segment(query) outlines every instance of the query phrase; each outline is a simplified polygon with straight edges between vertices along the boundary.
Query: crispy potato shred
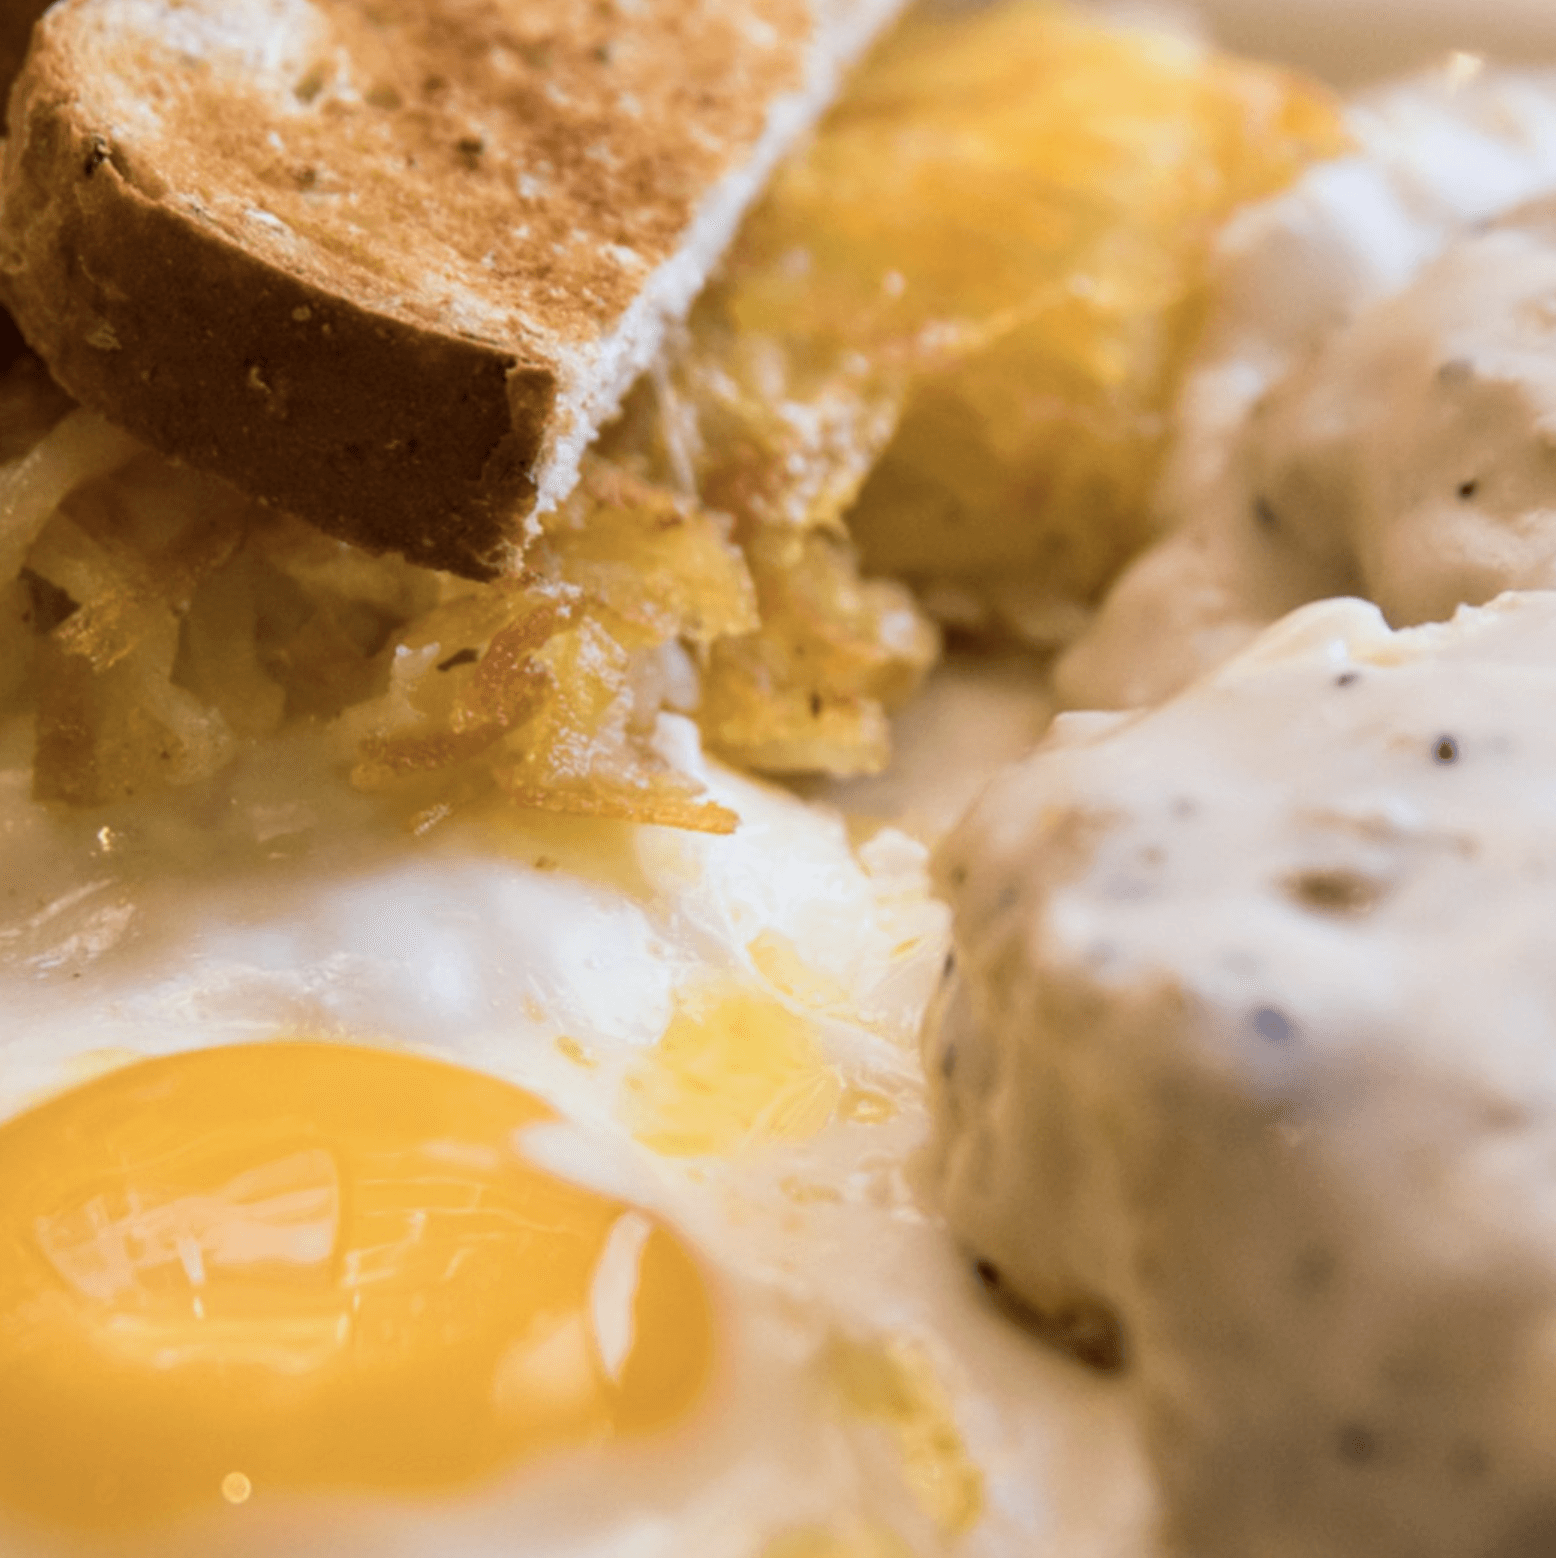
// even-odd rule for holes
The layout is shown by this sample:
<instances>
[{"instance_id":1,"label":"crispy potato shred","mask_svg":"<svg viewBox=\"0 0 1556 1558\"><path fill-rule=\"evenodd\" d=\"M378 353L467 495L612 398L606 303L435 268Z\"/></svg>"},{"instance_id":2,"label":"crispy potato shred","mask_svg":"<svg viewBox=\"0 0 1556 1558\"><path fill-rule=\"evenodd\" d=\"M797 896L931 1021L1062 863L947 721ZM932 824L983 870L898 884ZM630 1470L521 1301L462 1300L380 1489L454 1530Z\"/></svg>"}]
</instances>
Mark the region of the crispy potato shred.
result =
<instances>
[{"instance_id":1,"label":"crispy potato shred","mask_svg":"<svg viewBox=\"0 0 1556 1558\"><path fill-rule=\"evenodd\" d=\"M714 752L762 772L873 773L889 760L888 710L911 694L938 654L939 632L907 586L863 569L909 576L951 621L1006 624L1054 640L1146 538L1146 499L1173 387L1204 303L1209 242L1226 215L1342 145L1337 114L1322 94L1286 76L1017 0L991 11L908 23L877 53L805 153L783 171L662 363L635 391L513 577L479 585L352 549L160 458L65 399L29 359L0 380L0 698L34 714L36 797L88 807L215 774L246 744L306 722L327 732L355 786L400 796L419 829L494 791L523 806L720 833L738 821L678 765L661 715L689 714Z\"/></svg>"},{"instance_id":2,"label":"crispy potato shred","mask_svg":"<svg viewBox=\"0 0 1556 1558\"><path fill-rule=\"evenodd\" d=\"M1074 12L1020 1L965 14L948 7L897 28L855 80L805 157L787 165L745 228L722 282L699 306L698 326L713 312L733 351L690 365L688 399L707 402L706 384L732 378L748 392L738 409L747 436L721 439L711 463L712 487L737 513L753 493L772 514L776 472L798 457L819 523L829 496L848 494L848 529L869 570L909 579L950 625L1007 629L1048 645L1074 634L1106 584L1149 536L1149 503L1175 390L1208 304L1211 243L1237 206L1284 188L1308 163L1348 148L1339 107L1326 92L1285 72L1232 59L1180 39L1101 25ZM791 388L774 359L789 362Z\"/></svg>"}]
</instances>

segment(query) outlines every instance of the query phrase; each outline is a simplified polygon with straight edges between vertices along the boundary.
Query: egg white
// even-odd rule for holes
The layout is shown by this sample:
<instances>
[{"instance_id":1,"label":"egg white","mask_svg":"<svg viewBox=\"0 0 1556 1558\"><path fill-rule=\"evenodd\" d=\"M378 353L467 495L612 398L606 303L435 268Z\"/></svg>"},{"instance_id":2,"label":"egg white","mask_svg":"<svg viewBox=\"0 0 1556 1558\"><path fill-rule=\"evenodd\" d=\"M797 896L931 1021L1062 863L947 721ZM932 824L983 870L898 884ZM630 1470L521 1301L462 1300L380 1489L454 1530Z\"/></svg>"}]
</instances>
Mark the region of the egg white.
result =
<instances>
[{"instance_id":1,"label":"egg white","mask_svg":"<svg viewBox=\"0 0 1556 1558\"><path fill-rule=\"evenodd\" d=\"M502 809L451 822L418 839L383 802L350 793L306 734L253 753L219 783L81 816L28 801L24 735L13 729L0 751L0 1120L108 1066L188 1048L296 1034L416 1049L511 1080L547 1098L563 1118L525 1138L533 1159L667 1216L703 1260L716 1298L720 1365L709 1395L683 1428L642 1444L528 1464L459 1499L261 1498L116 1551L399 1555L759 1558L797 1530L842 1543L815 1552L874 1554L892 1532L908 1552L1085 1557L1137 1547L1149 1502L1119 1389L1046 1354L992 1312L913 1181L925 1123L915 1033L946 948L945 911L926 894L923 847L890 827L854 844L840 814L701 762L692 727L672 718L660 734L743 822L729 839ZM829 1062L873 1107L806 1140L762 1143L716 1158L665 1158L634 1141L622 1109L623 1081L665 1032L678 990L718 977L780 1001L812 1022ZM881 1416L851 1409L837 1387L837 1347L916 1359L932 1382L954 1450L950 1472L978 1490L979 1510L966 1531L915 1482L904 1438ZM19 1558L73 1549L23 1540L0 1521L0 1549ZM783 948L779 983L763 974L762 946Z\"/></svg>"}]
</instances>

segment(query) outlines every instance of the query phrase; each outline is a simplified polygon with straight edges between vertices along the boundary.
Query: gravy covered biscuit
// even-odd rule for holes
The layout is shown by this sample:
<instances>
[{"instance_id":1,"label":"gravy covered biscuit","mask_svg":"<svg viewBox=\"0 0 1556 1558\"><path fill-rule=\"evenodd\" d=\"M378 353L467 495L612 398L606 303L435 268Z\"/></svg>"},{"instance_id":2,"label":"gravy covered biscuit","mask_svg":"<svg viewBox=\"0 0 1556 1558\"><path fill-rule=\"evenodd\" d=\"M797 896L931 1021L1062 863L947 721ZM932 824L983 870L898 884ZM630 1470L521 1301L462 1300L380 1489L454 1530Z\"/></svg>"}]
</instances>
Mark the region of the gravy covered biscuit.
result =
<instances>
[{"instance_id":1,"label":"gravy covered biscuit","mask_svg":"<svg viewBox=\"0 0 1556 1558\"><path fill-rule=\"evenodd\" d=\"M1399 83L1347 111L1359 154L1312 169L1286 195L1243 213L1218 244L1215 307L1175 412L1176 429L1153 503L1166 534L1130 564L1056 674L1063 700L1077 707L1128 707L1168 696L1301 603L1351 593L1377 601L1395 627L1439 619L1512 588L1549 588L1556 580L1553 473L1546 429L1556 360L1547 297L1556 265L1550 203L1556 184L1556 85L1549 73L1490 70L1466 80L1444 72Z\"/></svg>"},{"instance_id":2,"label":"gravy covered biscuit","mask_svg":"<svg viewBox=\"0 0 1556 1558\"><path fill-rule=\"evenodd\" d=\"M737 0L644 6L469 0L387 6L348 0L269 0L247 6L66 0L41 25L14 93L0 201L0 295L70 393L156 447L361 545L482 578L505 569L524 535L523 515L567 496L585 445L656 351L668 322L683 315L776 160L830 100L842 70L894 7L895 0Z\"/></svg>"},{"instance_id":3,"label":"gravy covered biscuit","mask_svg":"<svg viewBox=\"0 0 1556 1558\"><path fill-rule=\"evenodd\" d=\"M998 780L941 849L937 871L955 909L956 960L926 1045L938 1116L938 1171L951 1223L988 1282L1042 1319L1102 1337L1135 1381L1162 1490L1170 1551L1200 1558L1536 1558L1556 1544L1556 1243L1548 1184L1556 1127L1549 1040L1556 1017L1550 926L1555 915L1556 595L1531 592L1460 612L1451 623L1391 633L1374 606L1342 599L1305 608L1176 700L1137 716L1065 716L1046 746Z\"/></svg>"}]
</instances>

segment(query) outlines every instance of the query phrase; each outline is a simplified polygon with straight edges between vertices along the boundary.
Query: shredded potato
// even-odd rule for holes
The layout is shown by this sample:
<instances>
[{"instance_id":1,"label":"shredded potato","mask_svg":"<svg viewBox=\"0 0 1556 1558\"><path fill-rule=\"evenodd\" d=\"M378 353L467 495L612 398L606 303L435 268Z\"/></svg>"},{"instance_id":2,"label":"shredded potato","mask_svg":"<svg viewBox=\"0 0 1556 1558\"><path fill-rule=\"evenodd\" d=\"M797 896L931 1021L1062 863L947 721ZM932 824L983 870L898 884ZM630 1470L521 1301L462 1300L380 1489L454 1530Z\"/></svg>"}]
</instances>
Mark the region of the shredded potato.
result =
<instances>
[{"instance_id":1,"label":"shredded potato","mask_svg":"<svg viewBox=\"0 0 1556 1558\"><path fill-rule=\"evenodd\" d=\"M123 464L140 451L137 442L88 411L74 410L50 428L45 421L58 392L32 372L26 370L8 379L9 392L0 398L1 443L14 443L32 431L39 435L0 467L0 578L13 579L22 565L28 550L51 514L72 491Z\"/></svg>"},{"instance_id":2,"label":"shredded potato","mask_svg":"<svg viewBox=\"0 0 1556 1558\"><path fill-rule=\"evenodd\" d=\"M726 636L755 631L760 627L755 588L741 550L730 541L728 518L678 498L603 461L586 461L580 488L557 516L548 516L542 554L551 571L591 595L600 605L656 643L677 636L703 648Z\"/></svg>"},{"instance_id":3,"label":"shredded potato","mask_svg":"<svg viewBox=\"0 0 1556 1558\"><path fill-rule=\"evenodd\" d=\"M527 806L727 833L737 821L657 751L658 712L696 705L699 672L688 654L759 627L756 585L724 522L618 470L594 467L576 500L554 516L526 574L485 586L434 574L392 557L375 558L249 503L218 482L175 467L75 412L5 471L18 489L59 467L66 438L99 440L63 462L75 480L50 477L59 493L30 543L7 621L19 671L10 695L30 697L36 714L35 794L41 799L97 806L154 786L188 784L218 771L245 741L267 737L295 719L321 722L337 741L353 782L366 790L403 790L425 820L495 791Z\"/></svg>"},{"instance_id":4,"label":"shredded potato","mask_svg":"<svg viewBox=\"0 0 1556 1558\"><path fill-rule=\"evenodd\" d=\"M859 553L937 586L970 581L984 600L1023 600L1026 622L1064 623L1142 539L1141 514L1167 396L1195 316L1210 233L1236 202L1274 187L1339 137L1328 101L1286 78L1019 1L969 18L910 22L868 65L806 154L783 170L670 351L587 461L577 493L544 523L520 576L478 585L356 551L154 455L66 400L27 359L0 380L0 698L35 714L37 796L87 806L213 774L245 744L306 720L326 729L355 785L401 796L423 827L492 792L529 806L717 832L736 825L661 748L661 713L694 715L711 750L767 772L873 773L889 760L888 710L912 693L938 654L938 631L902 584L864 577Z\"/></svg>"},{"instance_id":5,"label":"shredded potato","mask_svg":"<svg viewBox=\"0 0 1556 1558\"><path fill-rule=\"evenodd\" d=\"M1004 625L1046 641L1071 635L1102 588L1149 536L1148 498L1164 440L1166 416L1204 307L1211 238L1237 205L1282 188L1311 160L1346 149L1339 108L1323 91L1276 69L1234 61L1180 40L1100 24L1057 8L1022 0L973 13L910 17L867 62L805 156L786 164L746 226L717 286L693 314L693 350L677 374L685 400L714 408L719 433L704 453L705 495L740 512L825 523L852 501L847 523L870 569L912 578L957 626Z\"/></svg>"},{"instance_id":6,"label":"shredded potato","mask_svg":"<svg viewBox=\"0 0 1556 1558\"><path fill-rule=\"evenodd\" d=\"M710 655L700 719L711 747L745 766L776 772L870 773L884 768L890 753L885 711L909 695L935 658L939 639L902 585L859 579L848 543L830 532L769 526L758 529L747 549L760 600L762 624L760 631L719 641Z\"/></svg>"}]
</instances>

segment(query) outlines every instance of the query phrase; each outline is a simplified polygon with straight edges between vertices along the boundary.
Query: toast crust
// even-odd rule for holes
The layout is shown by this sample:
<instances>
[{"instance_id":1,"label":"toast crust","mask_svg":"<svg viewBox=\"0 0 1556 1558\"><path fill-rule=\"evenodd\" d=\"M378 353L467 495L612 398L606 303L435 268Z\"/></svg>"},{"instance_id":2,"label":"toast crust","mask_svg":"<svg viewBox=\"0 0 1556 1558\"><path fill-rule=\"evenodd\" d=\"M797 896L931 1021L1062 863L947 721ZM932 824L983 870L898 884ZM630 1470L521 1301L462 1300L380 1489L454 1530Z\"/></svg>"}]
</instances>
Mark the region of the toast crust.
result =
<instances>
[{"instance_id":1,"label":"toast crust","mask_svg":"<svg viewBox=\"0 0 1556 1558\"><path fill-rule=\"evenodd\" d=\"M371 550L399 550L412 561L484 578L502 570L508 516L528 505L535 491L528 475L555 383L544 370L522 375L509 353L390 320L306 281L280 274L186 215L141 195L109 159L97 162L101 142L79 133L27 138L28 183L47 198L29 231L50 225L49 237L7 295L30 343L76 400L101 409L140 439ZM508 381L510 372L537 400L523 439L513 428ZM70 199L55 198L63 178L74 178Z\"/></svg>"},{"instance_id":2,"label":"toast crust","mask_svg":"<svg viewBox=\"0 0 1556 1558\"><path fill-rule=\"evenodd\" d=\"M894 5L894 0L339 0L65 0L44 19L12 98L0 206L0 290L29 340L69 391L152 444L356 543L481 578L513 566L530 509L555 503L572 483L582 447L656 349L668 320L684 312L774 159L829 99L838 72Z\"/></svg>"}]
</instances>

